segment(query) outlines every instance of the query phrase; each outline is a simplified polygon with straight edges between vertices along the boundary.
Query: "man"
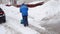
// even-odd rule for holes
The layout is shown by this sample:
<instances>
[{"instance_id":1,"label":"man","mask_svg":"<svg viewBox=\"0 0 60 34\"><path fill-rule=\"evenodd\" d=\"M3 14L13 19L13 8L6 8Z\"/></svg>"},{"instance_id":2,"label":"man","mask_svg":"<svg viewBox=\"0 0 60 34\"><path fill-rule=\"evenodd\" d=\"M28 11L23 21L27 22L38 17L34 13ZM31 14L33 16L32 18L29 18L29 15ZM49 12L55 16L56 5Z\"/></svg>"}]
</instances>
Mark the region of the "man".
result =
<instances>
[{"instance_id":1,"label":"man","mask_svg":"<svg viewBox=\"0 0 60 34\"><path fill-rule=\"evenodd\" d=\"M20 11L22 14L22 20L21 24L24 24L24 26L28 26L28 6L27 5L23 3L20 7Z\"/></svg>"}]
</instances>

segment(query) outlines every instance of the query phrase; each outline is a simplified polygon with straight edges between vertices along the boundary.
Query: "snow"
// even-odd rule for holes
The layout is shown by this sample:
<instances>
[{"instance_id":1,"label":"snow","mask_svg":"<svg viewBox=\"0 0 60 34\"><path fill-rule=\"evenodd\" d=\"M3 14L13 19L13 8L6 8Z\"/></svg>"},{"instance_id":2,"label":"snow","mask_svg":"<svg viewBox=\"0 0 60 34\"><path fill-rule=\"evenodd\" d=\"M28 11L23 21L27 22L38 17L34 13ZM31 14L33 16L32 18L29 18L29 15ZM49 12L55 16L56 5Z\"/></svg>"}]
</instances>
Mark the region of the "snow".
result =
<instances>
[{"instance_id":1,"label":"snow","mask_svg":"<svg viewBox=\"0 0 60 34\"><path fill-rule=\"evenodd\" d=\"M8 27L10 27L18 32L22 32L22 34L39 34L38 32L27 27L24 27L20 24L20 17L22 17L20 16L20 12L17 11L17 9L19 10L18 8L11 6L11 7L2 6L2 8L5 12L6 13L7 22L6 22L7 24L6 25L8 25ZM11 8L13 8L11 9ZM20 17L19 16L20 16ZM10 19L9 18L10 18Z\"/></svg>"},{"instance_id":2,"label":"snow","mask_svg":"<svg viewBox=\"0 0 60 34\"><path fill-rule=\"evenodd\" d=\"M39 8L37 7L33 8L30 8L29 11L29 16L35 19L37 22L37 20L41 20L42 18L46 17L46 16L45 12L41 11L40 8L39 6ZM32 16L33 16L34 17L32 17Z\"/></svg>"},{"instance_id":3,"label":"snow","mask_svg":"<svg viewBox=\"0 0 60 34\"><path fill-rule=\"evenodd\" d=\"M37 34L39 33L27 27L25 27L22 25L20 25L20 24L17 20L13 19L10 17L6 19L8 20L7 25L13 29L18 32L21 32L23 34ZM11 21L11 19L12 19L12 20ZM14 22L13 23L13 21L14 21ZM17 22L16 23L16 21L17 21ZM9 23L8 24L8 22L9 22Z\"/></svg>"},{"instance_id":4,"label":"snow","mask_svg":"<svg viewBox=\"0 0 60 34\"><path fill-rule=\"evenodd\" d=\"M35 4L41 2L42 2L44 1L35 1L28 4Z\"/></svg>"},{"instance_id":5,"label":"snow","mask_svg":"<svg viewBox=\"0 0 60 34\"><path fill-rule=\"evenodd\" d=\"M18 8L16 9L17 8L12 6L11 7L7 7L3 5L0 5L0 6L5 11L6 17L7 18L7 24L6 25L8 25L8 27L10 27L18 32L22 32L22 34L29 34L30 33L30 34L39 34L38 32L27 27L24 27L20 25L20 17L22 17L20 16L20 12L18 10L20 10ZM15 22L15 19L17 22ZM26 30L28 30L26 31ZM10 31L10 32L12 32ZM12 8L12 9L11 9ZM17 9L18 9L18 10ZM15 12L16 11L16 12ZM20 17L19 16L20 16ZM9 19L10 18L10 19ZM17 20L18 20L18 21ZM14 21L14 22L13 21ZM21 26L21 27L20 26Z\"/></svg>"},{"instance_id":6,"label":"snow","mask_svg":"<svg viewBox=\"0 0 60 34\"><path fill-rule=\"evenodd\" d=\"M54 15L55 15L60 12L59 8L60 9L60 2L54 0L51 0L40 6L38 6L33 8L29 8L29 11L28 12L29 15L28 15L28 21L30 25L36 26L35 27L39 28L39 29L43 29L44 31L47 31L48 30L48 32L52 33L47 29L48 27L47 28L44 26L44 24L47 26L49 26L50 25L51 26L51 24L55 24L54 20L55 21L55 18L50 20L47 22L44 21L44 23L41 23L41 20L47 17L48 18L48 17L52 17L53 16L54 17ZM25 27L22 24L20 24L20 20L23 18L21 17L21 13L19 12L19 8L13 6L8 7L4 5L0 5L1 8L5 11L5 14L6 14L6 20L8 21L6 23L5 25L4 24L0 27L0 31L2 34L5 34L6 33L6 30L8 31L8 34L10 33L17 34L18 33L18 34L40 34L40 32L37 32L37 31L28 27ZM58 20L56 21L57 24ZM6 29L5 26L8 28ZM10 31L11 29L13 32ZM33 2L33 3L36 3L36 2ZM54 26L52 25L53 27L52 27L53 28ZM44 27L42 27L43 25ZM2 33L2 31L4 32ZM52 23L52 22L54 22ZM53 31L53 32L55 32ZM46 23L46 24L45 23ZM8 30L9 30L9 31Z\"/></svg>"},{"instance_id":7,"label":"snow","mask_svg":"<svg viewBox=\"0 0 60 34\"><path fill-rule=\"evenodd\" d=\"M44 31L48 33L46 34L60 34L60 28L59 30L60 26L60 12L55 15L51 17L53 18L51 19L49 19L49 20L40 26L45 27L46 31Z\"/></svg>"},{"instance_id":8,"label":"snow","mask_svg":"<svg viewBox=\"0 0 60 34\"><path fill-rule=\"evenodd\" d=\"M0 34L5 34L6 30L5 30L4 26L1 26L0 24Z\"/></svg>"},{"instance_id":9,"label":"snow","mask_svg":"<svg viewBox=\"0 0 60 34\"><path fill-rule=\"evenodd\" d=\"M57 1L51 1L53 0L47 2L41 6L38 6L34 8L30 8L29 11L29 16L32 16L36 19L34 20L39 20L43 19L43 18L48 16L52 16L60 11L59 8L60 10L60 3Z\"/></svg>"}]
</instances>

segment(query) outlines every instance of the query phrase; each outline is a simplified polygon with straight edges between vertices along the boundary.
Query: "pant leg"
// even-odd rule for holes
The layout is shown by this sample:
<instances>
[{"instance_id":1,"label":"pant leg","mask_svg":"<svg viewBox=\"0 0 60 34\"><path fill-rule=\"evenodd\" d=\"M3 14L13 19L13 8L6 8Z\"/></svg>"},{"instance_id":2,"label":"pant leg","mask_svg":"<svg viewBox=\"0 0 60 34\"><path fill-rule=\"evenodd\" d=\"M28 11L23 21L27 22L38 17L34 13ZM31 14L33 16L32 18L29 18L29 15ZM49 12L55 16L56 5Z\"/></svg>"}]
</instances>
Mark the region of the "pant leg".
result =
<instances>
[{"instance_id":1,"label":"pant leg","mask_svg":"<svg viewBox=\"0 0 60 34\"><path fill-rule=\"evenodd\" d=\"M28 27L28 17L26 15L25 19L26 21L25 23Z\"/></svg>"},{"instance_id":2,"label":"pant leg","mask_svg":"<svg viewBox=\"0 0 60 34\"><path fill-rule=\"evenodd\" d=\"M23 16L24 26L28 26L28 17L27 16Z\"/></svg>"}]
</instances>

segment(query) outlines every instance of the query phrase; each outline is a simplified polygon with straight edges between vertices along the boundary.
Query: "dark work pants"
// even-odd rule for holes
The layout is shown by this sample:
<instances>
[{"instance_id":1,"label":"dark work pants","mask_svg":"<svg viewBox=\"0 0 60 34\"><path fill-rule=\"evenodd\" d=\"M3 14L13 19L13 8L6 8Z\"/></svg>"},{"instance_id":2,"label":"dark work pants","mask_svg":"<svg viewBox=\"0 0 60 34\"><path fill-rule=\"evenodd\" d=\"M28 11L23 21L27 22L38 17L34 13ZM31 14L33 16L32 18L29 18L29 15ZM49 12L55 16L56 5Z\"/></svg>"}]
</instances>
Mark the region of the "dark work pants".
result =
<instances>
[{"instance_id":1,"label":"dark work pants","mask_svg":"<svg viewBox=\"0 0 60 34\"><path fill-rule=\"evenodd\" d=\"M23 22L24 26L28 26L28 17L26 16L22 16L23 20Z\"/></svg>"}]
</instances>

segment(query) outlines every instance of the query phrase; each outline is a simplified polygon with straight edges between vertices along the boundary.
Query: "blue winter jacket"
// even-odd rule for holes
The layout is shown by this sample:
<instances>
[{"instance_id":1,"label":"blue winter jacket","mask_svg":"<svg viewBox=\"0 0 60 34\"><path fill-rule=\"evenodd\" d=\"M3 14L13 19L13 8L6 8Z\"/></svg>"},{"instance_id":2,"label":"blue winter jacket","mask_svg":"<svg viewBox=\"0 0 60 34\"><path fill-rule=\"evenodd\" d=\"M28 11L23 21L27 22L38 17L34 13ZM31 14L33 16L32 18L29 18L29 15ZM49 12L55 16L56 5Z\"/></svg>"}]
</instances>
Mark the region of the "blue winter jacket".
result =
<instances>
[{"instance_id":1,"label":"blue winter jacket","mask_svg":"<svg viewBox=\"0 0 60 34\"><path fill-rule=\"evenodd\" d=\"M28 6L24 4L23 3L20 7L20 11L22 14L22 16L28 16Z\"/></svg>"}]
</instances>

